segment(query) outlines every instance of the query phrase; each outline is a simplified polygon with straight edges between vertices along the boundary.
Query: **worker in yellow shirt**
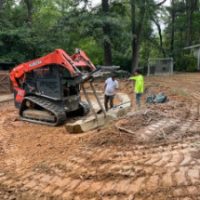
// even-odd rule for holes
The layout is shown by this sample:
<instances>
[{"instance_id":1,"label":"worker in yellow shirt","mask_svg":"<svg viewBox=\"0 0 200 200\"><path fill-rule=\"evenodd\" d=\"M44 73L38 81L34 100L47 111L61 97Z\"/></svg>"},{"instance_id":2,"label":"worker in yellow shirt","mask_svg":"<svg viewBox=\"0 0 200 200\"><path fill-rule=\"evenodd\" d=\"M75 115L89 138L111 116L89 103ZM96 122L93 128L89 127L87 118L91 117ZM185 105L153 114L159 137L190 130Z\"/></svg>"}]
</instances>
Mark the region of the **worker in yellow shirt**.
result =
<instances>
[{"instance_id":1,"label":"worker in yellow shirt","mask_svg":"<svg viewBox=\"0 0 200 200\"><path fill-rule=\"evenodd\" d=\"M135 82L134 93L135 91L136 97L136 104L139 109L141 105L141 99L142 95L144 92L144 79L140 71L141 70L135 70L134 75L128 79L130 80L134 80Z\"/></svg>"}]
</instances>

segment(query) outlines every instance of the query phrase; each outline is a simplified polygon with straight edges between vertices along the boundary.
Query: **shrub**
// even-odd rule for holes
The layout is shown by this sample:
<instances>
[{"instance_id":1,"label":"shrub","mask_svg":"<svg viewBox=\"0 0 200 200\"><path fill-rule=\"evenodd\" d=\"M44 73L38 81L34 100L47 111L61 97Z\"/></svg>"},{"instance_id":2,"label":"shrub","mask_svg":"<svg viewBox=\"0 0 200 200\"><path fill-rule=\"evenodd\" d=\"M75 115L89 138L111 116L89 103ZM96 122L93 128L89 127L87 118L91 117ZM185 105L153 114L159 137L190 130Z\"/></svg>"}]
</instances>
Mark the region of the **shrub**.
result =
<instances>
[{"instance_id":1,"label":"shrub","mask_svg":"<svg viewBox=\"0 0 200 200\"><path fill-rule=\"evenodd\" d=\"M175 67L177 71L182 71L193 72L197 71L197 58L194 57L194 55L188 54L186 55L181 56L176 59Z\"/></svg>"}]
</instances>

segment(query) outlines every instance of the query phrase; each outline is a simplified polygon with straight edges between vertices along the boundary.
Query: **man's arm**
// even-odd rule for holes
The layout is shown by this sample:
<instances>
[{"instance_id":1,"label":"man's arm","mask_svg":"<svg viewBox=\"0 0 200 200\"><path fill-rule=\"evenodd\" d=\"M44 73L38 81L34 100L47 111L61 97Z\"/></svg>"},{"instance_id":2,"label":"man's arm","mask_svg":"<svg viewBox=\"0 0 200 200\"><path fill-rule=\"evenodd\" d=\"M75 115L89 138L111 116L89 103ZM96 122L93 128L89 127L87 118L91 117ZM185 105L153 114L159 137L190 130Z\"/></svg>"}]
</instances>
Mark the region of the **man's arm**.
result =
<instances>
[{"instance_id":1,"label":"man's arm","mask_svg":"<svg viewBox=\"0 0 200 200\"><path fill-rule=\"evenodd\" d=\"M136 76L133 76L128 79L129 80L136 80Z\"/></svg>"},{"instance_id":2,"label":"man's arm","mask_svg":"<svg viewBox=\"0 0 200 200\"><path fill-rule=\"evenodd\" d=\"M105 82L104 87L104 93L107 85L108 80L108 78Z\"/></svg>"},{"instance_id":3,"label":"man's arm","mask_svg":"<svg viewBox=\"0 0 200 200\"><path fill-rule=\"evenodd\" d=\"M119 84L117 80L116 83L116 87L114 88L119 89Z\"/></svg>"},{"instance_id":4,"label":"man's arm","mask_svg":"<svg viewBox=\"0 0 200 200\"><path fill-rule=\"evenodd\" d=\"M105 91L107 84L106 82L104 85L104 91Z\"/></svg>"}]
</instances>

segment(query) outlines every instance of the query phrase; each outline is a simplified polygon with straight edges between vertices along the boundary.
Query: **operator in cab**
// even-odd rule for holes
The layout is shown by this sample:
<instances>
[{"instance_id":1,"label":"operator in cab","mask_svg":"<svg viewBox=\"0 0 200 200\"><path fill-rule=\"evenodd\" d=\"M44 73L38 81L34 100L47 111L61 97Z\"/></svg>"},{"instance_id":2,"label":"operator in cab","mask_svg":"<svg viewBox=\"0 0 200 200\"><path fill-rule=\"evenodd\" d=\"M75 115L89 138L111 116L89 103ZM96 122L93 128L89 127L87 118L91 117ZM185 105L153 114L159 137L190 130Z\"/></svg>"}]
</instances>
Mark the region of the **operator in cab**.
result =
<instances>
[{"instance_id":1,"label":"operator in cab","mask_svg":"<svg viewBox=\"0 0 200 200\"><path fill-rule=\"evenodd\" d=\"M119 87L118 80L117 82L116 78L114 74L112 76L108 78L105 82L104 89L104 102L105 110L108 111L108 104L110 104L110 108L113 108L114 104L114 99L116 92L116 91Z\"/></svg>"}]
</instances>

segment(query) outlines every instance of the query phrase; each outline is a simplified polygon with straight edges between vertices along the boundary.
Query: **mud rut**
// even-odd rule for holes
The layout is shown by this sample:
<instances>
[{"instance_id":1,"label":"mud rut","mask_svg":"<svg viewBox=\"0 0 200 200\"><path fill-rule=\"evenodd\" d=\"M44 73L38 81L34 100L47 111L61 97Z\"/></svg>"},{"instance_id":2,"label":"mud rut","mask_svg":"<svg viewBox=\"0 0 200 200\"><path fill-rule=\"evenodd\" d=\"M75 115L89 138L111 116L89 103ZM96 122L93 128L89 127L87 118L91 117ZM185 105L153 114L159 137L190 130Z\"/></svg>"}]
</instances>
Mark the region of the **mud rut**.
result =
<instances>
[{"instance_id":1,"label":"mud rut","mask_svg":"<svg viewBox=\"0 0 200 200\"><path fill-rule=\"evenodd\" d=\"M83 135L79 139L83 140L85 145L77 145L77 149L61 158L47 159L28 166L28 167L17 165L14 158L12 163L5 162L16 147L13 139L13 135L17 134L16 127L12 127L12 123L15 119L12 105L5 111L0 112L0 154L2 158L0 162L0 199L79 199L100 199L152 200L200 200L200 93L195 91L195 85L190 84L187 89L192 89L192 98L188 97L184 97L182 102L175 101L169 102L163 106L152 106L137 113L130 113L129 116L120 120L106 129L101 130L94 136L89 136L86 140ZM171 78L170 85L178 85L182 80L182 83L198 80L198 76L190 75L187 79L183 76L176 76ZM169 81L162 78L149 80L149 83L154 82L162 83L164 87L169 86ZM120 127L125 128L125 131L119 128ZM138 117L142 120L137 121Z\"/></svg>"}]
</instances>

